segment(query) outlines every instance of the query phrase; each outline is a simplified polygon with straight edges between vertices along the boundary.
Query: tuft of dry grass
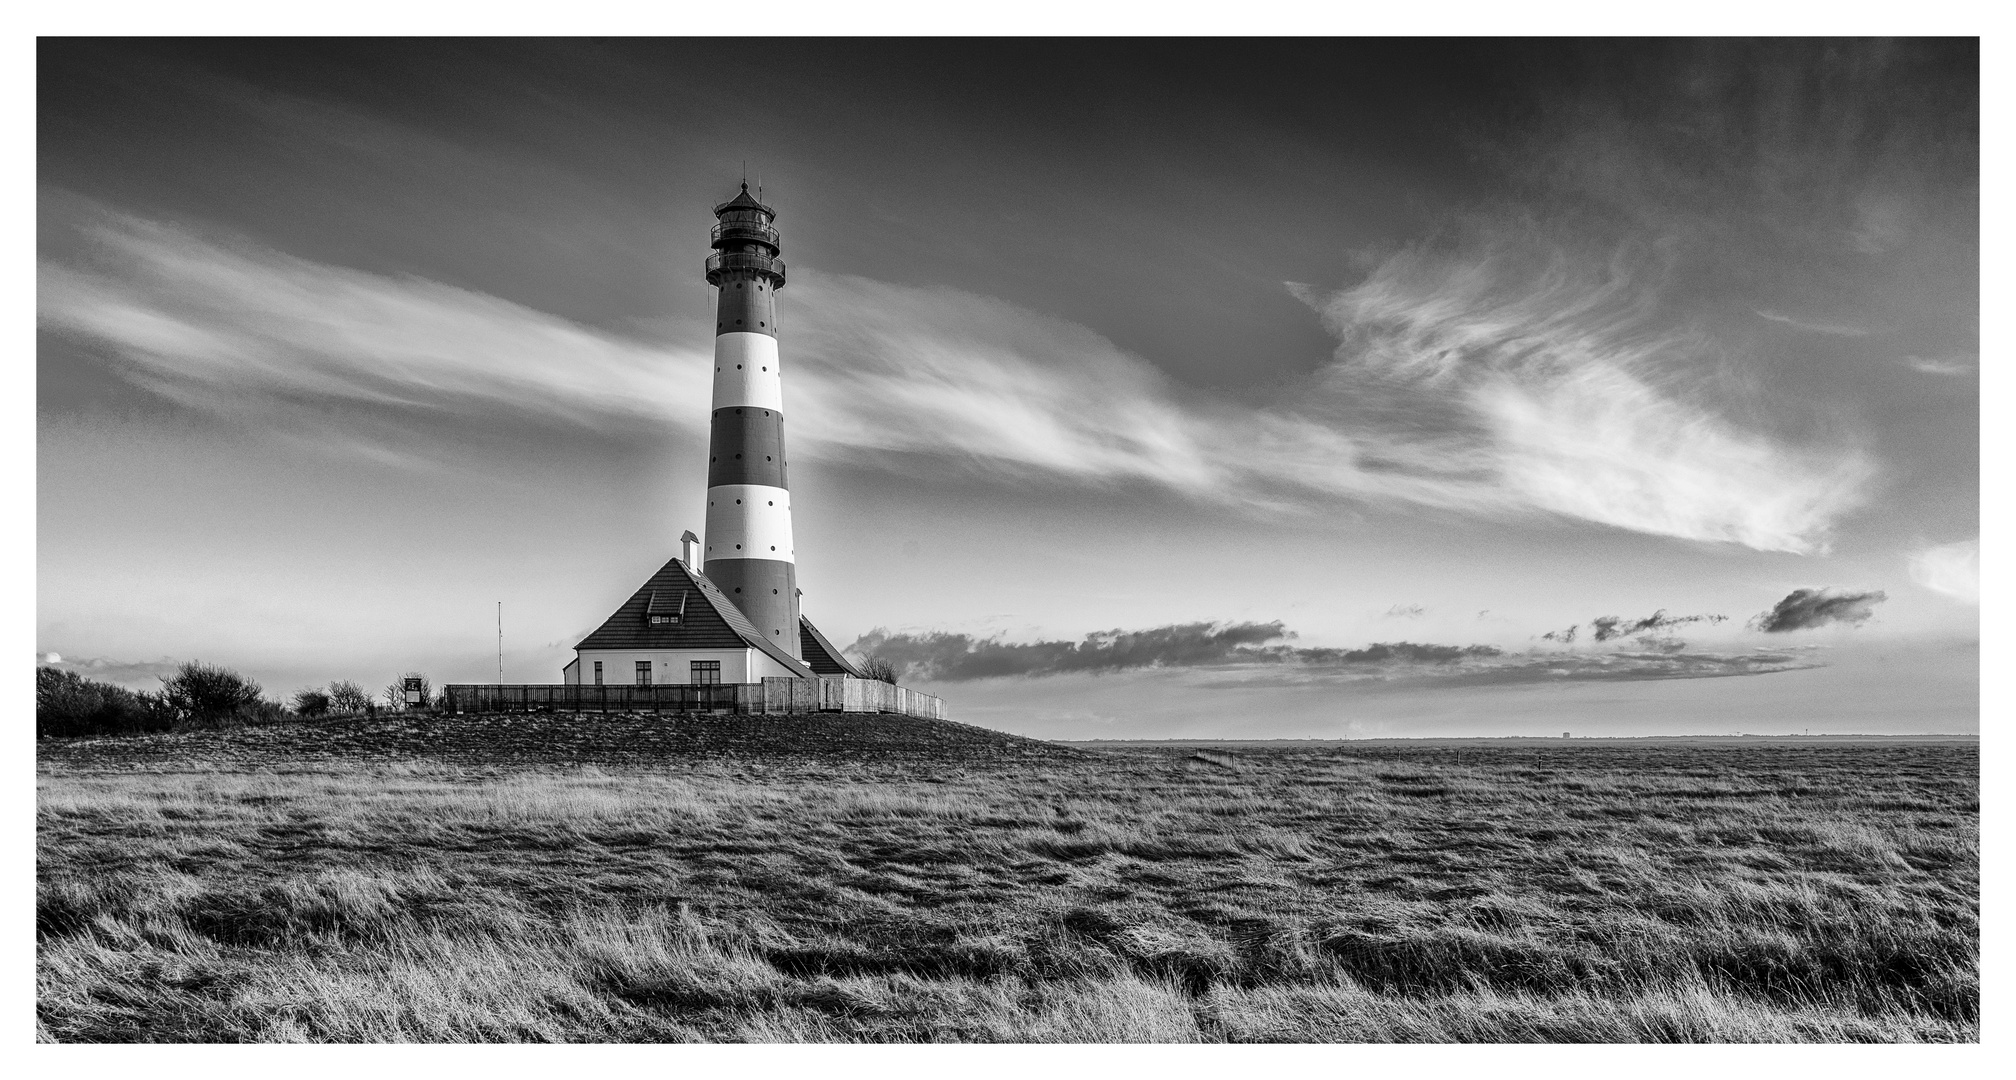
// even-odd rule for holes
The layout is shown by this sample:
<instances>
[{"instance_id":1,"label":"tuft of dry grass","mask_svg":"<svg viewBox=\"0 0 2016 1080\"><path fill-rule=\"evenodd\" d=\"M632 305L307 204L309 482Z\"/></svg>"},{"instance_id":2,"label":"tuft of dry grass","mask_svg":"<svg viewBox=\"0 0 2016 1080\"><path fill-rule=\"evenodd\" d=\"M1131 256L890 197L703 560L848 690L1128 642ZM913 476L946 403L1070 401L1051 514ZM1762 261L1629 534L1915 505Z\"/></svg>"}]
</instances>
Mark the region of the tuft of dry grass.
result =
<instances>
[{"instance_id":1,"label":"tuft of dry grass","mask_svg":"<svg viewBox=\"0 0 2016 1080\"><path fill-rule=\"evenodd\" d=\"M47 1041L1961 1041L1978 1040L1978 760L1973 745L1465 748L1460 766L1444 752L1345 745L1265 749L1134 748L1000 761L685 761L668 768L473 768L440 761L314 762L314 770L95 767L45 760L38 779L38 1038Z\"/></svg>"}]
</instances>

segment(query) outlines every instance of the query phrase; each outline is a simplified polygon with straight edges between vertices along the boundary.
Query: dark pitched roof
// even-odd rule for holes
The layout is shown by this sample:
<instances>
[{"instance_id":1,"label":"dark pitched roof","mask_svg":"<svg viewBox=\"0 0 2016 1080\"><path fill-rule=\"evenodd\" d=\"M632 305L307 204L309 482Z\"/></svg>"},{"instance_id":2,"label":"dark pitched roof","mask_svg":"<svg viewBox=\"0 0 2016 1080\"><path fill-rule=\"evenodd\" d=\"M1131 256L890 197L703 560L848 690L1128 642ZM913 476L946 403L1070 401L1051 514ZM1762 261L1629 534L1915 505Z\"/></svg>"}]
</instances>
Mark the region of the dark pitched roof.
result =
<instances>
[{"instance_id":1,"label":"dark pitched roof","mask_svg":"<svg viewBox=\"0 0 2016 1080\"><path fill-rule=\"evenodd\" d=\"M810 677L812 670L764 637L729 598L703 574L692 570L676 557L666 564L597 629L576 645L575 650L594 649L656 650L755 647L795 672ZM651 614L678 614L678 621L653 626L647 618Z\"/></svg>"},{"instance_id":2,"label":"dark pitched roof","mask_svg":"<svg viewBox=\"0 0 2016 1080\"><path fill-rule=\"evenodd\" d=\"M864 678L864 674L847 661L842 654L808 619L801 616L800 623L801 654L815 673L824 676L836 676L841 675Z\"/></svg>"}]
</instances>

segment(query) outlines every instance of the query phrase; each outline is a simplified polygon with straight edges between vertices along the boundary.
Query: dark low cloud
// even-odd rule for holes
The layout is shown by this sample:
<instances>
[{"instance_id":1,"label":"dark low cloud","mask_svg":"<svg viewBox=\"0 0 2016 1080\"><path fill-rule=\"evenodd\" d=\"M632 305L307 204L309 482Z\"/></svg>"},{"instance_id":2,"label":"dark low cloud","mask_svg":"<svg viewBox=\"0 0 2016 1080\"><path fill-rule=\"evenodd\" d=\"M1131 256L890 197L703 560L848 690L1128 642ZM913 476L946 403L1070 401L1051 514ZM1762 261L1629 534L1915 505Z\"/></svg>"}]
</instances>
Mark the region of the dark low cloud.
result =
<instances>
[{"instance_id":1,"label":"dark low cloud","mask_svg":"<svg viewBox=\"0 0 2016 1080\"><path fill-rule=\"evenodd\" d=\"M1888 599L1884 591L1851 592L1827 588L1823 589L1796 589L1770 609L1751 619L1750 626L1768 633L1780 633L1838 623L1858 626L1873 616L1875 605Z\"/></svg>"},{"instance_id":2,"label":"dark low cloud","mask_svg":"<svg viewBox=\"0 0 2016 1080\"><path fill-rule=\"evenodd\" d=\"M1379 690L1536 685L1578 682L1626 682L1735 677L1768 674L1823 666L1812 657L1779 650L1721 653L1689 652L1682 644L1669 642L1655 649L1611 652L1551 651L1467 657L1466 662L1423 665L1394 665L1375 670L1291 665L1234 673L1198 685L1205 689L1258 688L1272 686L1301 686L1349 683L1362 689Z\"/></svg>"},{"instance_id":3,"label":"dark low cloud","mask_svg":"<svg viewBox=\"0 0 2016 1080\"><path fill-rule=\"evenodd\" d=\"M996 638L982 639L959 633L891 634L879 628L860 637L845 652L887 660L909 678L955 681L993 677L1047 675L1069 672L1095 672L1158 666L1195 667L1264 658L1263 644L1289 637L1280 621L1265 623L1218 624L1206 622L1172 625L1138 631L1113 630L1089 634L1081 641L1041 641L1015 645Z\"/></svg>"},{"instance_id":4,"label":"dark low cloud","mask_svg":"<svg viewBox=\"0 0 2016 1080\"><path fill-rule=\"evenodd\" d=\"M1464 685L1510 684L1571 681L1643 681L1726 677L1765 674L1816 666L1815 662L1784 652L1762 651L1735 654L1690 652L1677 643L1668 642L1654 650L1604 653L1534 654L1513 658L1509 662L1466 670L1455 678Z\"/></svg>"},{"instance_id":5,"label":"dark low cloud","mask_svg":"<svg viewBox=\"0 0 2016 1080\"><path fill-rule=\"evenodd\" d=\"M1294 637L1279 620L1265 623L1189 623L1135 631L1111 630L1090 634L1080 641L1042 641L1019 644L955 633L891 634L880 628L860 637L845 652L888 660L906 677L924 680L953 681L1010 676L1041 676L1077 672L1093 673L1146 668L1192 668L1247 664L1298 664L1319 667L1376 667L1384 665L1437 665L1499 655L1500 649L1486 645L1454 646L1400 642L1375 643L1358 649L1296 647L1285 643Z\"/></svg>"},{"instance_id":6,"label":"dark low cloud","mask_svg":"<svg viewBox=\"0 0 2016 1080\"><path fill-rule=\"evenodd\" d=\"M1317 665L1356 665L1398 663L1407 664L1448 664L1468 659L1501 655L1501 650L1489 645L1453 646L1396 642L1373 644L1362 649L1307 648L1291 650L1281 658Z\"/></svg>"},{"instance_id":7,"label":"dark low cloud","mask_svg":"<svg viewBox=\"0 0 2016 1080\"><path fill-rule=\"evenodd\" d=\"M159 690L161 679L175 674L182 661L164 657L155 661L129 662L99 657L91 658L75 658L49 652L37 652L36 664L72 672L86 678L139 690Z\"/></svg>"},{"instance_id":8,"label":"dark low cloud","mask_svg":"<svg viewBox=\"0 0 2016 1080\"><path fill-rule=\"evenodd\" d=\"M1727 621L1727 616L1716 614L1695 615L1680 617L1668 617L1663 608L1643 619L1629 620L1614 616L1604 616L1592 620L1594 639L1599 642L1661 630L1681 625L1705 622L1713 624Z\"/></svg>"},{"instance_id":9,"label":"dark low cloud","mask_svg":"<svg viewBox=\"0 0 2016 1080\"><path fill-rule=\"evenodd\" d=\"M1598 642L1649 634L1678 626L1696 623L1720 623L1728 620L1727 616L1716 614L1705 614L1675 617L1667 615L1665 609L1659 609L1650 616L1636 620L1615 616L1604 616L1593 619L1590 624L1594 640ZM1581 623L1563 629L1540 634L1540 639L1570 644L1576 641Z\"/></svg>"},{"instance_id":10,"label":"dark low cloud","mask_svg":"<svg viewBox=\"0 0 2016 1080\"><path fill-rule=\"evenodd\" d=\"M1664 631L1681 624L1726 622L1724 615L1667 616L1663 609L1639 620L1608 616L1593 621L1595 641L1615 643L1606 648L1552 648L1513 653L1491 646L1379 641L1359 648L1299 647L1282 622L1188 623L1135 631L1110 630L1086 635L1082 640L1015 643L957 633L891 633L878 627L844 650L858 657L872 656L889 661L903 679L949 681L1167 669L1214 669L1225 673L1199 688L1340 683L1471 686L1577 681L1643 681L1756 675L1819 666L1799 650L1771 649L1730 653L1690 650L1686 642ZM1575 642L1578 626L1541 636L1565 644Z\"/></svg>"}]
</instances>

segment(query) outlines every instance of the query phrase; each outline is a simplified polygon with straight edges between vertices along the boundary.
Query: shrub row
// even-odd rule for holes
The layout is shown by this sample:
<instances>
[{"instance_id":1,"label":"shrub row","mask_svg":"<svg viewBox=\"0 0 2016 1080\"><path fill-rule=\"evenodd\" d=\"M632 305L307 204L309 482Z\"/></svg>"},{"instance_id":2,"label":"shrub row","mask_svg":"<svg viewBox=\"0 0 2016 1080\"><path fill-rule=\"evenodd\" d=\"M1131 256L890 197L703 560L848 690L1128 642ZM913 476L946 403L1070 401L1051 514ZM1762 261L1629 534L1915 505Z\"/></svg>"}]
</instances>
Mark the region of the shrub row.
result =
<instances>
[{"instance_id":1,"label":"shrub row","mask_svg":"<svg viewBox=\"0 0 2016 1080\"><path fill-rule=\"evenodd\" d=\"M36 733L38 738L118 735L281 722L290 719L377 711L377 703L359 684L340 679L325 689L313 686L294 693L291 708L264 697L261 685L225 667L187 661L171 676L163 676L159 692L139 692L44 665L37 668ZM432 690L424 675L410 672L386 686L383 699L390 709L404 708L403 678L421 678L424 700L433 703Z\"/></svg>"}]
</instances>

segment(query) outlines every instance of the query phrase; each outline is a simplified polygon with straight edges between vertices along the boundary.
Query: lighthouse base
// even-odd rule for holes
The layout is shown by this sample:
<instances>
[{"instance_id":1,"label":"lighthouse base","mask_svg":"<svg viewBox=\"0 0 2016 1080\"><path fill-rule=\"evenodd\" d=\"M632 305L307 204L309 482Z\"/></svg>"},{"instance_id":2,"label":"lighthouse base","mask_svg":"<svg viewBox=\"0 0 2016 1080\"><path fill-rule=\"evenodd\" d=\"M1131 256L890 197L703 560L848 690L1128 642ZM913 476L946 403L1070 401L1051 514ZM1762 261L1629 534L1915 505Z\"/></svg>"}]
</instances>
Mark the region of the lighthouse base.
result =
<instances>
[{"instance_id":1,"label":"lighthouse base","mask_svg":"<svg viewBox=\"0 0 2016 1080\"><path fill-rule=\"evenodd\" d=\"M799 637L799 599L795 581L795 564L787 561L759 559L717 559L706 562L705 574L743 613L769 641L795 658L802 659Z\"/></svg>"}]
</instances>

